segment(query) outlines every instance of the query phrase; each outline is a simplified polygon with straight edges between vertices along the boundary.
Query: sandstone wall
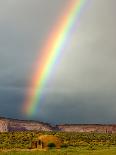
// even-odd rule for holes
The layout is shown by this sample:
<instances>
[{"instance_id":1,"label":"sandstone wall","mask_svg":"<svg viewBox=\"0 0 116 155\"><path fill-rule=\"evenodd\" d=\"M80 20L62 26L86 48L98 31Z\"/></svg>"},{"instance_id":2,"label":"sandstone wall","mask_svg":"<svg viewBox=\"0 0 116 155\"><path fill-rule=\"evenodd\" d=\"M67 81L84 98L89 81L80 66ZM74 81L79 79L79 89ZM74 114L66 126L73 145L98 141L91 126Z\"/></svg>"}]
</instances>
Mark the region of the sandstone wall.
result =
<instances>
[{"instance_id":1,"label":"sandstone wall","mask_svg":"<svg viewBox=\"0 0 116 155\"><path fill-rule=\"evenodd\" d=\"M78 124L72 125L67 125L69 124L65 125L57 125L57 127L58 127L60 131L73 132L89 132L104 133L116 133L116 125L104 125L96 124L90 125L92 124L88 125L87 124L85 125L76 125Z\"/></svg>"},{"instance_id":2,"label":"sandstone wall","mask_svg":"<svg viewBox=\"0 0 116 155\"><path fill-rule=\"evenodd\" d=\"M52 126L48 125L50 124L40 122L28 121L23 121L10 119L6 119L2 118L1 120L0 118L0 132L15 131L25 131L29 130L42 131L52 131Z\"/></svg>"},{"instance_id":3,"label":"sandstone wall","mask_svg":"<svg viewBox=\"0 0 116 155\"><path fill-rule=\"evenodd\" d=\"M38 123L34 122L18 121L9 121L9 123L8 130L11 131L16 131L14 130L23 131L29 130L42 131L52 131L52 127L48 125L43 123L39 123L38 121Z\"/></svg>"},{"instance_id":4,"label":"sandstone wall","mask_svg":"<svg viewBox=\"0 0 116 155\"><path fill-rule=\"evenodd\" d=\"M24 120L26 121L12 119L0 118L0 132L17 131L25 131L29 130L42 131L58 131L75 132L89 132L106 133L116 133L116 125L112 124L114 125L110 125L94 124L84 124L86 125L82 124L83 125L75 124L66 124L53 126L49 124L40 122L30 121L28 121Z\"/></svg>"}]
</instances>

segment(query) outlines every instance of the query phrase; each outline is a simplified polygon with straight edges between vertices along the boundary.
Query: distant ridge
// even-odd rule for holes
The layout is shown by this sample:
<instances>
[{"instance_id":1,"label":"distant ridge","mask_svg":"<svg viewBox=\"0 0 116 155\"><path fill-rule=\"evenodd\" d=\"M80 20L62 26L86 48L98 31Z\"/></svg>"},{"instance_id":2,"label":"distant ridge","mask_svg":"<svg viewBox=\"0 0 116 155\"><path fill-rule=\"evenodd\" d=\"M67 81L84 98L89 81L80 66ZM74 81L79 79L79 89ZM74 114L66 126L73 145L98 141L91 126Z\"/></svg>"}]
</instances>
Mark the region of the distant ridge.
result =
<instances>
[{"instance_id":1,"label":"distant ridge","mask_svg":"<svg viewBox=\"0 0 116 155\"><path fill-rule=\"evenodd\" d=\"M24 120L14 119L10 118L0 117L0 132L4 132L17 131L60 131L65 132L63 131L68 132L85 132L92 133L90 132L103 133L116 133L116 124L61 124L53 126L51 124L38 121L28 120Z\"/></svg>"}]
</instances>

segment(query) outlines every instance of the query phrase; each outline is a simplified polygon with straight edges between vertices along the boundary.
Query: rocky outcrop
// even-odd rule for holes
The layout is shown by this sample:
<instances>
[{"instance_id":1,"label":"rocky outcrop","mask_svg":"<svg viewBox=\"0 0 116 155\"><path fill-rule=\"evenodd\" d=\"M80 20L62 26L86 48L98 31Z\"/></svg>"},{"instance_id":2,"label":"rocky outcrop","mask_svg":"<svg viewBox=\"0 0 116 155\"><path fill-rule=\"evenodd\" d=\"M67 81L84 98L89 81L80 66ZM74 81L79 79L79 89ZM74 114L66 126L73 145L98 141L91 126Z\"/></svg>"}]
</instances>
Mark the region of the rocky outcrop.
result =
<instances>
[{"instance_id":1,"label":"rocky outcrop","mask_svg":"<svg viewBox=\"0 0 116 155\"><path fill-rule=\"evenodd\" d=\"M8 127L7 129L8 126L8 124L7 120L1 120L0 118L0 132L7 132L8 131Z\"/></svg>"},{"instance_id":2,"label":"rocky outcrop","mask_svg":"<svg viewBox=\"0 0 116 155\"><path fill-rule=\"evenodd\" d=\"M90 132L103 133L116 133L116 125L112 124L112 125L94 124L66 124L53 126L47 123L40 122L38 121L34 121L20 120L12 119L0 118L0 132L18 131L29 131L27 130L34 131L57 131L74 132L85 132L92 133Z\"/></svg>"}]
</instances>

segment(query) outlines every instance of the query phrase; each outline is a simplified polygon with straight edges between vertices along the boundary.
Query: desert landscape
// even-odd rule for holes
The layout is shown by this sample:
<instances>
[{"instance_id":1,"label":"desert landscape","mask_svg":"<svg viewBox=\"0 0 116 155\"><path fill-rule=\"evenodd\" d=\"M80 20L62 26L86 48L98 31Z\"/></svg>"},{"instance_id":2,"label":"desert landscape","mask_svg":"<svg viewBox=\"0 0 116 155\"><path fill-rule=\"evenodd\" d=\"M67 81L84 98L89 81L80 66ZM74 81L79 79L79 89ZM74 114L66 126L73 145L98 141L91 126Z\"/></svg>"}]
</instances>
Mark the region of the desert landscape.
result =
<instances>
[{"instance_id":1,"label":"desert landscape","mask_svg":"<svg viewBox=\"0 0 116 155\"><path fill-rule=\"evenodd\" d=\"M0 0L0 155L116 155L116 55L116 0Z\"/></svg>"},{"instance_id":2,"label":"desert landscape","mask_svg":"<svg viewBox=\"0 0 116 155\"><path fill-rule=\"evenodd\" d=\"M98 124L66 124L58 125L54 126L50 124L37 121L34 121L3 118L1 116L0 121L0 151L1 155L19 155L17 154L24 155L47 155L45 154L54 155L72 155L76 154L85 155L97 155L101 154L106 155L110 155L108 154L114 155L116 152L116 125L112 124L108 125Z\"/></svg>"}]
</instances>

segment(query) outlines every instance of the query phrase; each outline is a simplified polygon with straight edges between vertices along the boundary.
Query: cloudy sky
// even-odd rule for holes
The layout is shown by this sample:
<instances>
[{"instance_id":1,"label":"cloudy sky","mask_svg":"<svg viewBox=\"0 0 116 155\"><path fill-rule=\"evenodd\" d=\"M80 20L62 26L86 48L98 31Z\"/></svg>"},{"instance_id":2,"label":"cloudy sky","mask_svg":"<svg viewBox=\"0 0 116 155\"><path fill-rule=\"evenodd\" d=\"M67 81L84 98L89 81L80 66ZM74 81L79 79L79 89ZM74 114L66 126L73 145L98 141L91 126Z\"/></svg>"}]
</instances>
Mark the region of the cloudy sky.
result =
<instances>
[{"instance_id":1,"label":"cloudy sky","mask_svg":"<svg viewBox=\"0 0 116 155\"><path fill-rule=\"evenodd\" d=\"M116 123L116 13L115 8L116 4L116 0L90 0L86 8L83 12L80 19L78 27L75 25L74 31L68 39L68 43L65 48L62 57L49 80L49 84L44 87L44 102L39 104L36 115L33 119L35 119L46 122L55 123ZM33 64L37 59L41 48L47 35L49 34L51 29L70 0L0 0L0 116L15 118L28 119L26 116L22 115L21 110L25 97L26 91L30 87L27 83L28 79L33 76Z\"/></svg>"}]
</instances>

